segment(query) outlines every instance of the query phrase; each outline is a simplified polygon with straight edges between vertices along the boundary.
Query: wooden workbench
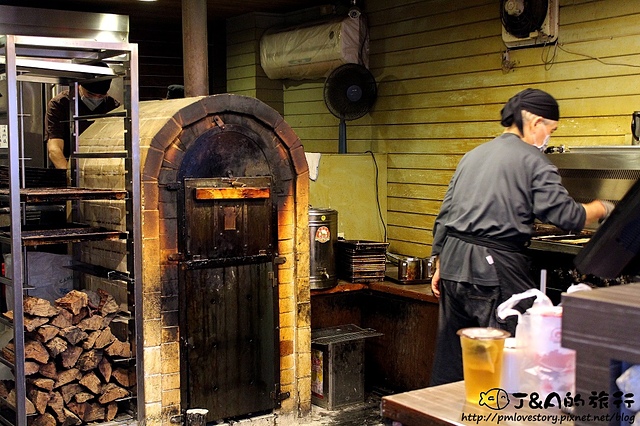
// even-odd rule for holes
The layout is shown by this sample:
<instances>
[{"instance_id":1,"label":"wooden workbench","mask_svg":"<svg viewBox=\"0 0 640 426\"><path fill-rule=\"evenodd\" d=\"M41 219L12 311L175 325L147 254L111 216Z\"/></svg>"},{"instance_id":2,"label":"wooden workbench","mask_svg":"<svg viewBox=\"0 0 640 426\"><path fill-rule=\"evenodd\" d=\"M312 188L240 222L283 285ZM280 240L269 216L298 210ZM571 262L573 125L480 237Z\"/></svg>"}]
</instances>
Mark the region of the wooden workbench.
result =
<instances>
[{"instance_id":1,"label":"wooden workbench","mask_svg":"<svg viewBox=\"0 0 640 426\"><path fill-rule=\"evenodd\" d=\"M531 409L525 401L520 408L515 408L522 402L512 397L510 403L504 408L499 410L468 403L465 401L464 382L461 381L444 385L421 389L383 397L381 404L381 413L384 418L398 422L405 426L479 425L532 426L559 424L572 426L574 423L569 415L562 412L558 409Z\"/></svg>"}]
</instances>

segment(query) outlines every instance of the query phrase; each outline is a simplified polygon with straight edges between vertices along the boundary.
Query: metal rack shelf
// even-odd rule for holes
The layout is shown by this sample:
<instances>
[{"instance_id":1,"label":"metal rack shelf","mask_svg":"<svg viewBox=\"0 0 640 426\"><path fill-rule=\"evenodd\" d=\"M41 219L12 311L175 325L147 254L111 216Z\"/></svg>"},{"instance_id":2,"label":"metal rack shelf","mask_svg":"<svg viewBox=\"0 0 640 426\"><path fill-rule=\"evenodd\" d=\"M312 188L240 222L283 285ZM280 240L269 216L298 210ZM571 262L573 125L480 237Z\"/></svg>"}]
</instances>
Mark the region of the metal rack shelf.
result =
<instances>
[{"instance_id":1,"label":"metal rack shelf","mask_svg":"<svg viewBox=\"0 0 640 426\"><path fill-rule=\"evenodd\" d=\"M73 264L68 267L70 269L110 280L115 280L127 282L133 282L130 274L108 268L100 267L102 266L93 265L81 262L73 262Z\"/></svg>"},{"instance_id":2,"label":"metal rack shelf","mask_svg":"<svg viewBox=\"0 0 640 426\"><path fill-rule=\"evenodd\" d=\"M0 322L13 328L15 361L12 366L0 360L12 369L15 378L16 406L0 398L0 425L27 425L26 403L24 306L27 247L64 243L71 245L74 256L80 253L78 242L122 240L126 245L126 273L106 275L122 282L129 295L128 308L133 314L128 323L128 336L134 348L134 355L131 365L135 367L137 377L144 377L142 362L142 321L136 321L142 315L142 289L135 285L135 277L141 276L141 217L138 97L138 58L137 45L124 42L103 42L94 40L10 35L0 35L0 84L6 84L7 113L2 116L8 123L8 179L0 190L0 210L9 216L10 227L0 228L0 242L5 243L12 255L11 278L0 277L0 285L13 286L13 322L1 317ZM122 78L124 90L121 110L98 116L78 116L77 112L70 112L69 121L76 123L88 119L119 118L124 121L122 145L112 152L89 153L79 152L78 136L72 143L72 159L86 158L90 161L106 158L119 158L124 162L124 189L83 188L80 182L79 161L70 161L72 186L43 187L47 179L36 179L38 188L24 184L25 167L18 109L21 96L21 82L65 85L70 87L73 96L77 96L78 84L88 81L112 80ZM118 201L124 212L123 231L85 224L84 218L78 217L84 201ZM60 204L70 206L74 222L57 226L29 224L26 212L48 205ZM124 424L144 417L144 388L140 380L132 390L131 403L124 407L126 414L111 422L101 424ZM74 269L74 287L82 288L79 278L96 272L96 267L78 263ZM110 62L118 66L108 68L96 65L100 61Z\"/></svg>"},{"instance_id":3,"label":"metal rack shelf","mask_svg":"<svg viewBox=\"0 0 640 426\"><path fill-rule=\"evenodd\" d=\"M17 81L46 82L64 84L71 84L77 81L96 79L95 75L101 75L103 80L117 77L113 71L107 68L91 65L100 59L117 57L128 54L131 50L130 43L104 42L63 38L6 35L0 37L0 72L6 72L9 65L7 58L15 60L16 75Z\"/></svg>"},{"instance_id":4,"label":"metal rack shelf","mask_svg":"<svg viewBox=\"0 0 640 426\"><path fill-rule=\"evenodd\" d=\"M124 200L127 196L127 191L121 190L84 188L56 187L51 188L25 188L20 190L20 201L28 203L57 203L75 200ZM0 201L9 201L10 193L10 189L0 189Z\"/></svg>"},{"instance_id":5,"label":"metal rack shelf","mask_svg":"<svg viewBox=\"0 0 640 426\"><path fill-rule=\"evenodd\" d=\"M11 417L15 417L15 414L12 409L6 409L4 410L0 409L0 424L7 426L13 426L15 422L8 419L5 415L6 414L10 414L14 415ZM5 412L9 410L12 410L8 413Z\"/></svg>"},{"instance_id":6,"label":"metal rack shelf","mask_svg":"<svg viewBox=\"0 0 640 426\"><path fill-rule=\"evenodd\" d=\"M12 370L14 370L15 366L15 364L9 360L0 355L0 363L8 367ZM0 399L2 399L1 397Z\"/></svg>"},{"instance_id":7,"label":"metal rack shelf","mask_svg":"<svg viewBox=\"0 0 640 426\"><path fill-rule=\"evenodd\" d=\"M90 241L121 240L127 238L127 233L108 229L100 227L91 227L80 224L68 224L69 226L64 228L44 229L31 229L23 227L21 235L22 244L27 247L44 245ZM0 242L10 243L12 240L10 229L0 228Z\"/></svg>"}]
</instances>

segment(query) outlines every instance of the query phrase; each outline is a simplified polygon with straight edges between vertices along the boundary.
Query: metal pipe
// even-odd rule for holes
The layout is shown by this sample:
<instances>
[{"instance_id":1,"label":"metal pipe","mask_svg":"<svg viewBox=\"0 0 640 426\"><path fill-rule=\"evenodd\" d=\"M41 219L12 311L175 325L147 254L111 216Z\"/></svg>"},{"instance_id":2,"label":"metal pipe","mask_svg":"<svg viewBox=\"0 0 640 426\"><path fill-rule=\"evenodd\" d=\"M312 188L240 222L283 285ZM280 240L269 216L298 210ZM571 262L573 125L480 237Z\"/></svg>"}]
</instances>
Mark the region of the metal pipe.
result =
<instances>
[{"instance_id":1,"label":"metal pipe","mask_svg":"<svg viewBox=\"0 0 640 426\"><path fill-rule=\"evenodd\" d=\"M16 55L17 57L16 36L7 35L4 41L7 85L7 108L9 120L8 135L9 154L10 220L12 268L12 277L14 312L14 349L15 355L14 370L16 397L16 425L27 425L26 406L26 385L24 360L25 356L23 289L24 279L22 241L22 224L20 194L21 184L20 180L18 118L18 92Z\"/></svg>"},{"instance_id":2,"label":"metal pipe","mask_svg":"<svg viewBox=\"0 0 640 426\"><path fill-rule=\"evenodd\" d=\"M207 6L206 0L182 0L183 47L183 57L185 97L200 96L209 96L208 77Z\"/></svg>"}]
</instances>

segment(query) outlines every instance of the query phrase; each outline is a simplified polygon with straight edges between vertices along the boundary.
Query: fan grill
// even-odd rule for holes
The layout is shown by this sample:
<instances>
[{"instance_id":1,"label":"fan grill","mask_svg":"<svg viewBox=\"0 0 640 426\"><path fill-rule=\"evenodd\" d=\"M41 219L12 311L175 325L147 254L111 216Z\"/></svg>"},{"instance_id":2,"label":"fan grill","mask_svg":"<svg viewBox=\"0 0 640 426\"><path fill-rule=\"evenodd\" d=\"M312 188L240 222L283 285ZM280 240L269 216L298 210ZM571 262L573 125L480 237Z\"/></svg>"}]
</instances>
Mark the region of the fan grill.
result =
<instances>
[{"instance_id":1,"label":"fan grill","mask_svg":"<svg viewBox=\"0 0 640 426\"><path fill-rule=\"evenodd\" d=\"M345 64L337 68L330 74L325 83L324 90L324 98L326 106L333 115L343 120L353 120L362 117L370 110L377 95L377 86L374 78L366 67L356 64Z\"/></svg>"},{"instance_id":2,"label":"fan grill","mask_svg":"<svg viewBox=\"0 0 640 426\"><path fill-rule=\"evenodd\" d=\"M546 17L549 5L547 0L503 0L501 3L501 17L503 25L507 32L516 37L521 38L529 37L530 33L537 31L541 29ZM513 7L513 3L522 1L522 7ZM507 12L508 9L518 11L512 14Z\"/></svg>"}]
</instances>

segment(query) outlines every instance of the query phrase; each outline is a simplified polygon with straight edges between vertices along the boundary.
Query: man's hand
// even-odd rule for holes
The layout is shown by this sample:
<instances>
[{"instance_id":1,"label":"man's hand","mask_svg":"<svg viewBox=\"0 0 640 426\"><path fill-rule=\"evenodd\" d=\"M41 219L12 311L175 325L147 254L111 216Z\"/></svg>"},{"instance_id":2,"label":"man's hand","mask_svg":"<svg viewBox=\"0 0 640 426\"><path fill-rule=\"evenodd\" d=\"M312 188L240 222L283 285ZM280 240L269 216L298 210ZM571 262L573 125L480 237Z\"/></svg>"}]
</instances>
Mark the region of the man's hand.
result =
<instances>
[{"instance_id":1,"label":"man's hand","mask_svg":"<svg viewBox=\"0 0 640 426\"><path fill-rule=\"evenodd\" d=\"M439 284L440 278L439 266L439 262L436 263L436 268L432 277L431 284L431 288L433 293L435 297L439 298L440 296Z\"/></svg>"}]
</instances>

